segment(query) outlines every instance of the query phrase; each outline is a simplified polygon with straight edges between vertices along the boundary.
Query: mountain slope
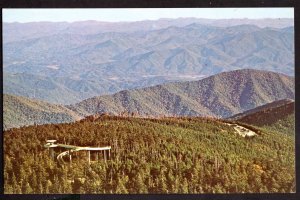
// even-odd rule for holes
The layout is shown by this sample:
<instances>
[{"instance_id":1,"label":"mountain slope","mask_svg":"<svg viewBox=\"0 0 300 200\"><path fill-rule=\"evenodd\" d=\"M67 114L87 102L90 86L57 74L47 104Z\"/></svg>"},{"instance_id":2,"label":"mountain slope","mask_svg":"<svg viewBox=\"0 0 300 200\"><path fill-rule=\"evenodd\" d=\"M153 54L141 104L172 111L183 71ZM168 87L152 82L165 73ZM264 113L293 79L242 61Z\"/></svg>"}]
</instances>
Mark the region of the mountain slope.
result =
<instances>
[{"instance_id":1,"label":"mountain slope","mask_svg":"<svg viewBox=\"0 0 300 200\"><path fill-rule=\"evenodd\" d=\"M66 107L82 115L88 115L96 113L109 112L115 114L125 111L130 112L136 112L142 115L180 115L197 116L201 115L223 117L228 117L233 115L279 99L287 98L294 99L294 78L285 75L272 72L257 70L239 70L221 73L198 81L172 83L140 89L119 92L113 95L108 95L91 98L76 104L71 105Z\"/></svg>"},{"instance_id":2,"label":"mountain slope","mask_svg":"<svg viewBox=\"0 0 300 200\"><path fill-rule=\"evenodd\" d=\"M289 98L294 99L294 78L285 75L271 72L256 70L235 70L237 71L225 72L197 81L181 82L165 84L146 88L129 90L122 91L111 95L107 95L90 98L78 103L66 106L56 105L22 97L4 94L4 127L9 128L32 124L69 122L78 119L83 116L105 112L117 115L125 111L129 113L133 112L143 116L159 116L163 115L198 116L228 117L241 112L281 99ZM52 86L45 84L42 80L39 84L49 87Z\"/></svg>"},{"instance_id":3,"label":"mountain slope","mask_svg":"<svg viewBox=\"0 0 300 200\"><path fill-rule=\"evenodd\" d=\"M3 117L4 117L3 121L4 129L10 129L8 128L18 127L26 125L40 124L51 123L56 123L71 122L80 119L79 115L72 111L60 105L55 105L40 101L30 99L23 97L11 95L4 94L3 103Z\"/></svg>"},{"instance_id":4,"label":"mountain slope","mask_svg":"<svg viewBox=\"0 0 300 200\"><path fill-rule=\"evenodd\" d=\"M264 105L230 117L229 119L262 127L266 129L279 132L293 135L295 131L295 112L294 110L295 106L295 102L290 99L284 99L282 100L276 101Z\"/></svg>"},{"instance_id":5,"label":"mountain slope","mask_svg":"<svg viewBox=\"0 0 300 200\"><path fill-rule=\"evenodd\" d=\"M295 134L295 113L292 113L292 114L285 116L279 119L273 123L262 126L264 129L273 131L285 134L288 134L294 136Z\"/></svg>"},{"instance_id":6,"label":"mountain slope","mask_svg":"<svg viewBox=\"0 0 300 200\"><path fill-rule=\"evenodd\" d=\"M284 99L280 100L265 104L266 105L259 106L253 109L245 111L245 112L234 115L228 118L228 119L235 120L243 121L247 122L248 119L253 117L249 117L252 115L267 113L266 114L270 113L274 111L277 112L282 111L279 113L283 115L282 116L288 115L294 112L294 100L290 99ZM259 125L259 123L266 124L258 119L257 122L250 122L254 124Z\"/></svg>"}]
</instances>

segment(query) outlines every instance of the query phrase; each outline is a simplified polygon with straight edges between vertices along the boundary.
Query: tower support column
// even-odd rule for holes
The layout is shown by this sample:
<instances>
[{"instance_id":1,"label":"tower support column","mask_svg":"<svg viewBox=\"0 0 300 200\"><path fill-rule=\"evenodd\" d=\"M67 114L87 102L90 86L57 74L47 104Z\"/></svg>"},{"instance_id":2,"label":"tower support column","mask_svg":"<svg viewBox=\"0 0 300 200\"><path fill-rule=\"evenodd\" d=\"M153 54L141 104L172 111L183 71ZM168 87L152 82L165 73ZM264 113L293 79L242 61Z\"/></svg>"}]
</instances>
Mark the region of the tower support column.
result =
<instances>
[{"instance_id":1,"label":"tower support column","mask_svg":"<svg viewBox=\"0 0 300 200\"><path fill-rule=\"evenodd\" d=\"M54 158L54 149L53 148L49 148L50 152L50 156L53 160Z\"/></svg>"},{"instance_id":2,"label":"tower support column","mask_svg":"<svg viewBox=\"0 0 300 200\"><path fill-rule=\"evenodd\" d=\"M88 149L87 153L88 157L88 163L90 166L90 151Z\"/></svg>"},{"instance_id":3,"label":"tower support column","mask_svg":"<svg viewBox=\"0 0 300 200\"><path fill-rule=\"evenodd\" d=\"M69 157L70 165L72 163L72 159L71 150L69 150Z\"/></svg>"}]
</instances>

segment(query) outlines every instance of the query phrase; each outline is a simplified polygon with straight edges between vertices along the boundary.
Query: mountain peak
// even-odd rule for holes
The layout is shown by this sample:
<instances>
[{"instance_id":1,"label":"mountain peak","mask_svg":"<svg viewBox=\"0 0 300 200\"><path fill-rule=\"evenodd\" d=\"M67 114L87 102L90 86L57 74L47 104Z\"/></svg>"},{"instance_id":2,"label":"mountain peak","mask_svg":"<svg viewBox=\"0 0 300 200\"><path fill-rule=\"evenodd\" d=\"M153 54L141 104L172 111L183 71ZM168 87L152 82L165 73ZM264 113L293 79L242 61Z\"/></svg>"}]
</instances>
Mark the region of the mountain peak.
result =
<instances>
[{"instance_id":1,"label":"mountain peak","mask_svg":"<svg viewBox=\"0 0 300 200\"><path fill-rule=\"evenodd\" d=\"M113 95L100 96L95 99L86 99L84 104L80 103L69 106L72 110L81 112L83 115L88 114L92 114L102 112L108 112L117 114L119 111L138 112L142 115L150 114L155 116L163 114L170 115L203 116L228 117L232 115L276 100L288 98L294 99L294 78L272 72L248 69L242 69L229 72L225 72L196 81L171 83L140 89L122 91Z\"/></svg>"}]
</instances>

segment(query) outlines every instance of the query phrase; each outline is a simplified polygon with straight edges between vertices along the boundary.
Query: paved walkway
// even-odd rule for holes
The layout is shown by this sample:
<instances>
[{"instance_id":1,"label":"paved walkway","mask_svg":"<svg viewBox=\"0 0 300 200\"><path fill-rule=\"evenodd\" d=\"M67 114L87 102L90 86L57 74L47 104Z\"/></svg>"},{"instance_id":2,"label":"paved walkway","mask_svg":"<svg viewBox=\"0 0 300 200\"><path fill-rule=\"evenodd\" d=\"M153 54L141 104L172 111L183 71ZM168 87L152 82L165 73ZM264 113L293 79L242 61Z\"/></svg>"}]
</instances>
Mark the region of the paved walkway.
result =
<instances>
[{"instance_id":1,"label":"paved walkway","mask_svg":"<svg viewBox=\"0 0 300 200\"><path fill-rule=\"evenodd\" d=\"M45 144L44 147L49 148L61 147L67 149L69 149L68 150L61 153L57 156L57 159L60 165L66 164L64 163L63 157L68 155L69 157L70 155L70 153L77 151L85 150L86 151L96 151L111 150L111 146L99 147L84 147L72 145L62 144L57 144L53 143L57 140L48 140L48 143ZM90 157L89 158L89 163L90 161ZM88 155L90 156L90 154Z\"/></svg>"},{"instance_id":2,"label":"paved walkway","mask_svg":"<svg viewBox=\"0 0 300 200\"><path fill-rule=\"evenodd\" d=\"M255 132L249 129L248 129L245 127L235 124L225 123L226 124L230 126L234 126L233 127L236 132L237 133L241 136L244 137L248 136L249 137L255 136L256 134Z\"/></svg>"}]
</instances>

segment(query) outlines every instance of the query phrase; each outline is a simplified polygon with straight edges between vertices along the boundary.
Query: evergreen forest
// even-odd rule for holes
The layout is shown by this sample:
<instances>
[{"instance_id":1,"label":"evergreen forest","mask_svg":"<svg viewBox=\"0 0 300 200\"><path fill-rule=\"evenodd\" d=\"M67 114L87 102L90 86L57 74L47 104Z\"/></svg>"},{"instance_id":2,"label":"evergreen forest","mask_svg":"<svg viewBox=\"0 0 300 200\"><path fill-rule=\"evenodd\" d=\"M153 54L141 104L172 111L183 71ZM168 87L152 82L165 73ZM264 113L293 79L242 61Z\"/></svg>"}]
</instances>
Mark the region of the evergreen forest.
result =
<instances>
[{"instance_id":1,"label":"evergreen forest","mask_svg":"<svg viewBox=\"0 0 300 200\"><path fill-rule=\"evenodd\" d=\"M258 133L253 137L242 137L236 133L232 127L217 119L198 117L167 117L158 119L112 116L103 116L95 120L86 119L72 123L36 125L18 128L13 128L4 132L4 188L6 194L35 194L54 193L119 194L152 193L156 194L165 193L285 193L295 192L295 135L282 133L273 128L248 126ZM44 147L47 139L56 139L57 143L91 147L112 146L110 159L105 160L101 154L97 161L92 153L91 158L92 162L88 164L85 152L80 151L73 155L72 163L64 156L65 164L61 165L50 156L49 149ZM62 152L56 151L55 156Z\"/></svg>"}]
</instances>

